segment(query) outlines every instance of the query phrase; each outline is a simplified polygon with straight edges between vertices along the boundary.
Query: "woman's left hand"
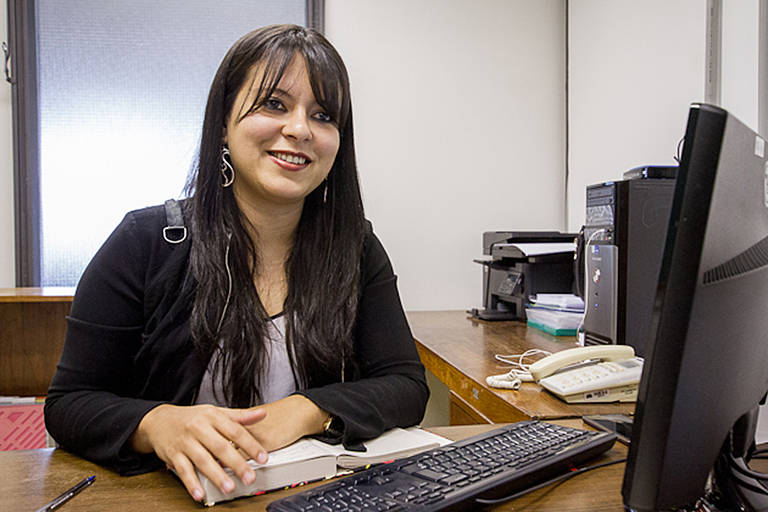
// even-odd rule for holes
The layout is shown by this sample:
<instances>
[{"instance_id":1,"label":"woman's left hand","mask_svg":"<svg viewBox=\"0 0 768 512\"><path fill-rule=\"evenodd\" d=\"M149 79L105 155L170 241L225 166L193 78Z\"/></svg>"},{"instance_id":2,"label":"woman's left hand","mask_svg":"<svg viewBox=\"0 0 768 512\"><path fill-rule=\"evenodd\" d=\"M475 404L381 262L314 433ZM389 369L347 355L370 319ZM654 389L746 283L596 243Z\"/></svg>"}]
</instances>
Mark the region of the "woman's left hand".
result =
<instances>
[{"instance_id":1,"label":"woman's left hand","mask_svg":"<svg viewBox=\"0 0 768 512\"><path fill-rule=\"evenodd\" d=\"M252 408L264 410L267 414L261 421L245 426L267 451L272 451L288 445L304 436L322 433L323 425L329 414L321 409L310 400L301 395L291 395L280 400Z\"/></svg>"}]
</instances>

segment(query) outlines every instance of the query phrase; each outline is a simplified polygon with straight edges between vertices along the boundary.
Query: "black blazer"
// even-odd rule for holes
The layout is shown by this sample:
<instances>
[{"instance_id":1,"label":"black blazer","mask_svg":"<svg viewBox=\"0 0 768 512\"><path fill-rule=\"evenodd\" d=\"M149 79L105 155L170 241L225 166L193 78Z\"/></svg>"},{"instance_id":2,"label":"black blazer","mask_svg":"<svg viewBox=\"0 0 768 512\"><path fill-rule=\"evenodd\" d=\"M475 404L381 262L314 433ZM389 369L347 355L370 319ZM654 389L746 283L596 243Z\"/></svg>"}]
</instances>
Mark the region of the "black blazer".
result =
<instances>
[{"instance_id":1,"label":"black blazer","mask_svg":"<svg viewBox=\"0 0 768 512\"><path fill-rule=\"evenodd\" d=\"M164 466L155 455L141 455L131 450L127 442L146 412L163 403L190 405L209 362L200 360L192 344L188 322L195 287L186 273L190 243L168 244L161 235L167 219L162 205L128 213L90 262L78 284L67 326L65 346L45 402L46 429L63 448L124 474L138 474ZM352 380L296 391L344 422L342 441L348 446L377 436L388 428L411 426L421 421L429 394L420 360L397 291L396 278L386 252L368 224L361 264L361 296L355 331L355 356L358 373Z\"/></svg>"}]
</instances>

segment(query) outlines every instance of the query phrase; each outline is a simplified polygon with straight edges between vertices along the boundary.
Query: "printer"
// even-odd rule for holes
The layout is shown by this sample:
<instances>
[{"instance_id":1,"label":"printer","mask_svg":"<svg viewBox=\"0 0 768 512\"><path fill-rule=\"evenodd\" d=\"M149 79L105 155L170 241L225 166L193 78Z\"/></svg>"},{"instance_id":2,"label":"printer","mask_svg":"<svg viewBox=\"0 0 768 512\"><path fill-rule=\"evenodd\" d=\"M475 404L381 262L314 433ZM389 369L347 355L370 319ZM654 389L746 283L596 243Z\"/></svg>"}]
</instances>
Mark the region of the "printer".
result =
<instances>
[{"instance_id":1,"label":"printer","mask_svg":"<svg viewBox=\"0 0 768 512\"><path fill-rule=\"evenodd\" d=\"M578 235L553 231L492 231L483 233L482 241L484 258L472 260L483 266L483 309L474 308L468 312L473 316L485 320L526 320L525 307L529 302L529 297L538 293L572 293L574 274L574 241Z\"/></svg>"}]
</instances>

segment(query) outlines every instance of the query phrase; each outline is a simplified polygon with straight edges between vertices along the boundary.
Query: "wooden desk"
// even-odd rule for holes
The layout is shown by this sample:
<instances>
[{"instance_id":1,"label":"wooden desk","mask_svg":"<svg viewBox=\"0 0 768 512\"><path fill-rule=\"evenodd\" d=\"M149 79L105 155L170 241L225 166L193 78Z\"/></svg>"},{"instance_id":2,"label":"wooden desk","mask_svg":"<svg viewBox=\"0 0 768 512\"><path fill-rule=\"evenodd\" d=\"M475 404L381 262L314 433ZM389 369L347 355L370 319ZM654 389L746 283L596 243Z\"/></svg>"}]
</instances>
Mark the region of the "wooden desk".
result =
<instances>
[{"instance_id":1,"label":"wooden desk","mask_svg":"<svg viewBox=\"0 0 768 512\"><path fill-rule=\"evenodd\" d=\"M105 510L120 512L181 510L199 511L203 508L191 499L182 485L170 472L162 471L131 477L124 477L58 449L0 452L0 493L3 510L35 510L87 476L96 475L95 483L66 505L61 510L101 512ZM550 486L495 508L501 511L524 510L530 512L559 512L564 510L589 512L622 511L620 491L624 464L618 464L580 475L561 484ZM297 492L307 487L217 504L213 510L245 509L255 511L263 511L268 503L277 498ZM438 427L431 430L452 439L458 440L491 428L484 426ZM626 447L617 443L613 449L591 464L626 457ZM570 421L569 425L580 426L581 422Z\"/></svg>"},{"instance_id":2,"label":"wooden desk","mask_svg":"<svg viewBox=\"0 0 768 512\"><path fill-rule=\"evenodd\" d=\"M45 395L61 354L64 342L66 328L65 317L69 314L74 288L0 288L0 395Z\"/></svg>"},{"instance_id":3,"label":"wooden desk","mask_svg":"<svg viewBox=\"0 0 768 512\"><path fill-rule=\"evenodd\" d=\"M450 424L500 423L534 419L578 418L592 414L633 414L635 403L592 404L572 405L560 400L534 383L524 383L518 391L491 388L484 382L487 376L507 372L508 368L494 358L496 354L521 354L529 349L536 348L553 352L578 346L574 337L556 337L527 326L521 322L489 322L473 319L463 311L407 312L421 359L426 368L450 389Z\"/></svg>"}]
</instances>

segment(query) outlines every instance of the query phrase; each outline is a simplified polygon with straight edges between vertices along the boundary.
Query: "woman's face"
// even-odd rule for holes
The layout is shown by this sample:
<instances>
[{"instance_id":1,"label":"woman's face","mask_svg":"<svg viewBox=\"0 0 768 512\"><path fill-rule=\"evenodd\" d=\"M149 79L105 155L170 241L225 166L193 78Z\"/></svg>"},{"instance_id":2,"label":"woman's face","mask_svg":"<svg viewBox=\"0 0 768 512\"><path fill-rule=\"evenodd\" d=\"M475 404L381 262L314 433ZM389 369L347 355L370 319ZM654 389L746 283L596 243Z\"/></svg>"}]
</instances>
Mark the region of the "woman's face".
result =
<instances>
[{"instance_id":1,"label":"woman's face","mask_svg":"<svg viewBox=\"0 0 768 512\"><path fill-rule=\"evenodd\" d=\"M312 91L304 59L300 56L294 56L273 93L264 103L243 116L243 109L252 104L257 91L251 89L250 79L241 89L227 118L224 133L224 141L229 147L236 177L233 186L236 197L257 204L271 203L277 205L302 204L305 197L327 177L338 151L340 139L338 128L329 115L317 102ZM257 66L254 84L260 83L262 71Z\"/></svg>"}]
</instances>

